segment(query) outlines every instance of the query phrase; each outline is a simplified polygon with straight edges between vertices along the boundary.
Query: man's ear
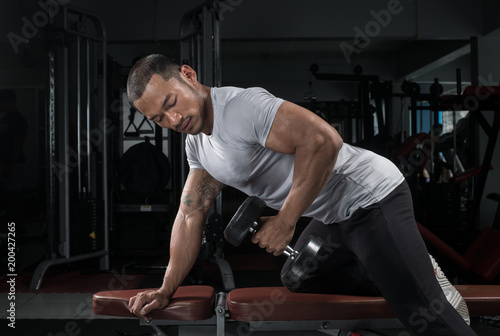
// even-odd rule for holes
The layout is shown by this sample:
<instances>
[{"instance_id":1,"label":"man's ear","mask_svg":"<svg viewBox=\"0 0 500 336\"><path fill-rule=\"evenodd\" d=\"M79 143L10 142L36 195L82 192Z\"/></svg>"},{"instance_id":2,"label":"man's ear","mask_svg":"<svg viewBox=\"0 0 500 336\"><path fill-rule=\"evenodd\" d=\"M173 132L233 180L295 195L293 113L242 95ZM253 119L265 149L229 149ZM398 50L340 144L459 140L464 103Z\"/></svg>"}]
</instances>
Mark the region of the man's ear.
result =
<instances>
[{"instance_id":1,"label":"man's ear","mask_svg":"<svg viewBox=\"0 0 500 336\"><path fill-rule=\"evenodd\" d=\"M180 75L186 80L192 84L195 84L197 81L197 75L195 70L188 65L182 65L180 71Z\"/></svg>"}]
</instances>

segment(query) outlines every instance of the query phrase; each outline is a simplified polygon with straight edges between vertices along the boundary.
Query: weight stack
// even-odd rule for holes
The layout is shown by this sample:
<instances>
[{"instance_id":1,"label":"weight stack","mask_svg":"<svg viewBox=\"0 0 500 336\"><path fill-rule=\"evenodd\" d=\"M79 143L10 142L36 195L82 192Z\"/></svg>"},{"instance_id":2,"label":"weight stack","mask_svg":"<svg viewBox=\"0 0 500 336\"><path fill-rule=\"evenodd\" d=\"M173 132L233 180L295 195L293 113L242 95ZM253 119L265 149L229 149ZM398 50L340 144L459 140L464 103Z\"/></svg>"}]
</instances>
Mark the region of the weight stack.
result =
<instances>
[{"instance_id":1,"label":"weight stack","mask_svg":"<svg viewBox=\"0 0 500 336\"><path fill-rule=\"evenodd\" d=\"M70 230L70 240L71 238L70 251L73 256L74 255L93 252L104 248L104 206L103 201L97 201L94 199L81 199L75 201L72 205L72 212Z\"/></svg>"}]
</instances>

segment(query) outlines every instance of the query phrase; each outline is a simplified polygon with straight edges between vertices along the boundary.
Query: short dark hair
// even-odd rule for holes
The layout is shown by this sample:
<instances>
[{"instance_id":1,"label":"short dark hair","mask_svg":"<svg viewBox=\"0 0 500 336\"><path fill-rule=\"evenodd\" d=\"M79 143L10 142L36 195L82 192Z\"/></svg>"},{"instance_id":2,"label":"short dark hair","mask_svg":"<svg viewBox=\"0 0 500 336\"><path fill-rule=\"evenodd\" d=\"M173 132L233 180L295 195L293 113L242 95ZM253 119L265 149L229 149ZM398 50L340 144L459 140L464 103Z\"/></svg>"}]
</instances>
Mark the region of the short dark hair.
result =
<instances>
[{"instance_id":1,"label":"short dark hair","mask_svg":"<svg viewBox=\"0 0 500 336\"><path fill-rule=\"evenodd\" d=\"M14 91L10 89L4 89L0 91L0 102L4 103L8 103L15 104L17 100L17 97Z\"/></svg>"},{"instance_id":2,"label":"short dark hair","mask_svg":"<svg viewBox=\"0 0 500 336\"><path fill-rule=\"evenodd\" d=\"M151 78L155 74L160 75L164 80L168 80L171 78L180 78L180 66L168 57L160 54L153 54L142 58L133 65L130 71L127 82L127 92L130 102L133 102L140 98L144 93L145 89Z\"/></svg>"}]
</instances>

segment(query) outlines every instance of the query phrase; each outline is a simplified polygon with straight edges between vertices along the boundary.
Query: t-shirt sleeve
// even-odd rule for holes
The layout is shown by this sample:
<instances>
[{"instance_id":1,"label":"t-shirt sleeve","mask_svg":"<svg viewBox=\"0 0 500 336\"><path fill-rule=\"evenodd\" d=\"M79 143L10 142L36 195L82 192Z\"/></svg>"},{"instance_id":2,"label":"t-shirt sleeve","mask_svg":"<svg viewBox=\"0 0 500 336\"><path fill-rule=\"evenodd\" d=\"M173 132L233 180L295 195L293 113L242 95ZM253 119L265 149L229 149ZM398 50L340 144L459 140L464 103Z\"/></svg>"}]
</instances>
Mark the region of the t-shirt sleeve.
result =
<instances>
[{"instance_id":1,"label":"t-shirt sleeve","mask_svg":"<svg viewBox=\"0 0 500 336\"><path fill-rule=\"evenodd\" d=\"M199 162L198 157L198 149L195 144L195 142L199 139L196 139L196 136L190 136L189 134L186 138L185 143L185 149L187 161L190 168L191 169L204 169L203 165Z\"/></svg>"},{"instance_id":2,"label":"t-shirt sleeve","mask_svg":"<svg viewBox=\"0 0 500 336\"><path fill-rule=\"evenodd\" d=\"M264 89L260 88L250 88L243 91L227 103L224 110L224 121L220 131L225 132L225 136L237 142L241 146L252 146L258 143L264 147L279 107L284 100L274 96Z\"/></svg>"}]
</instances>

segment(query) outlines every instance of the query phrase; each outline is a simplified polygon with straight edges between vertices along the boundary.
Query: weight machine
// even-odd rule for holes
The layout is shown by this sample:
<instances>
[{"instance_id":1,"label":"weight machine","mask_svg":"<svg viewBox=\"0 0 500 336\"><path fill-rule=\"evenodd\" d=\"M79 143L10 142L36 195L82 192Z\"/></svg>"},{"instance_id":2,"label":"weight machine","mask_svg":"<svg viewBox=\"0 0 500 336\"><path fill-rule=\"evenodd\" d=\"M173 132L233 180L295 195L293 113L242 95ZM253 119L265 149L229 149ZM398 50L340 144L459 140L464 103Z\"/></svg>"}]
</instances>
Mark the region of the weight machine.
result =
<instances>
[{"instance_id":1,"label":"weight machine","mask_svg":"<svg viewBox=\"0 0 500 336\"><path fill-rule=\"evenodd\" d=\"M431 86L429 94L421 94L417 83L406 83L406 93L413 97L410 108L413 134L405 140L392 157L400 167L407 166L406 174L412 188L417 197L416 215L420 232L428 242L466 271L468 275L479 276L481 281L493 281L500 270L500 250L497 245L500 234L497 215L492 226L485 229L472 241L479 230L477 220L489 170L493 169L491 163L500 127L500 86L469 86L462 91L460 69L457 69L457 95L442 95L443 90L437 78ZM467 234L467 239L471 241L462 256L425 226L435 230L451 228L460 229ZM438 112L450 111L453 115L453 131L442 135L434 130L434 126L439 123ZM477 150L471 146L479 128L484 132L488 140L481 163L476 157ZM430 133L416 133L417 114L428 110L430 114ZM459 111L468 111L468 116L457 123L455 114ZM451 173L450 178L442 178L440 166L446 167ZM488 122L485 116L485 111L492 112L492 123ZM487 195L491 200L500 201L497 193ZM422 177L424 168L430 173L424 183ZM429 103L417 105L419 100ZM468 146L460 151L459 145ZM500 213L500 205L497 205L497 213ZM465 130L465 136L459 133Z\"/></svg>"},{"instance_id":2,"label":"weight machine","mask_svg":"<svg viewBox=\"0 0 500 336\"><path fill-rule=\"evenodd\" d=\"M334 109L338 110L331 119L342 119L342 130L341 134L345 141L352 143L357 146L366 148L387 157L390 153L391 141L389 131L392 125L392 118L391 113L386 113L392 111L392 95L392 82L381 82L378 76L374 75L366 75L362 74L363 70L359 65L354 68L354 74L341 74L321 72L318 64L315 63L310 66L310 71L317 80L324 80L338 82L358 83L358 97L356 101L350 102L338 102L325 104L330 106L335 105ZM375 135L375 119L378 127L378 133Z\"/></svg>"},{"instance_id":3,"label":"weight machine","mask_svg":"<svg viewBox=\"0 0 500 336\"><path fill-rule=\"evenodd\" d=\"M37 266L30 284L30 290L39 290L46 270L51 266L95 258L100 258L99 266L101 270L109 269L108 240L108 194L107 161L108 131L106 87L106 36L104 24L98 16L71 6L61 6L57 15L51 16L51 21L47 28L47 75L48 79L46 97L46 161L48 165L48 171L46 179L46 215L48 231L48 258Z\"/></svg>"},{"instance_id":4,"label":"weight machine","mask_svg":"<svg viewBox=\"0 0 500 336\"><path fill-rule=\"evenodd\" d=\"M459 182L472 177L477 176L477 181L474 188L473 200L467 220L469 228L476 227L480 204L485 188L488 173L492 168L491 164L500 128L500 86L472 86L468 87L461 93L460 75L458 76L457 83L457 90L458 94L454 96L442 96L432 102L434 110L442 110L455 111L458 109L467 110L484 132L488 138L487 144L482 161L479 166L471 168L454 177L453 182ZM493 120L490 125L482 112L493 111ZM456 151L454 151L453 163L455 163ZM437 78L435 83L438 84Z\"/></svg>"}]
</instances>

